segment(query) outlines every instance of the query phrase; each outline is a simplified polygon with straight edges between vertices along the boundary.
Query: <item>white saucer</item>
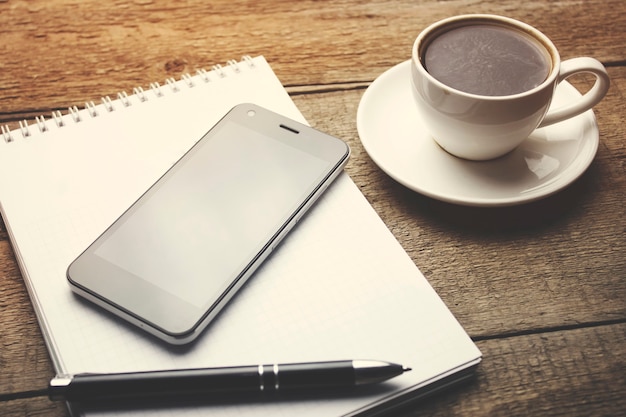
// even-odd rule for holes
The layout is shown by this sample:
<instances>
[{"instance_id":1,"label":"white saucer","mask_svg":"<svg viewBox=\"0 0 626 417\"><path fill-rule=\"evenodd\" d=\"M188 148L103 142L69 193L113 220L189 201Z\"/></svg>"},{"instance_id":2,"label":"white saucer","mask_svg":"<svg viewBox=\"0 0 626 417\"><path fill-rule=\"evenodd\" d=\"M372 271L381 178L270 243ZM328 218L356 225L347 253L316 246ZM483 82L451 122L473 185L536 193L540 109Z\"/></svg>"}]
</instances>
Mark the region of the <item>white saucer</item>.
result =
<instances>
[{"instance_id":1,"label":"white saucer","mask_svg":"<svg viewBox=\"0 0 626 417\"><path fill-rule=\"evenodd\" d=\"M371 84L362 97L357 114L357 127L362 144L373 161L386 173L404 186L435 199L458 204L476 206L504 206L525 203L542 198L554 193L570 184L586 170L595 156L599 141L598 127L592 110L568 120L536 131L513 152L494 160L483 162L473 162L454 157L439 147L424 129L413 101L410 79L410 61L406 61L386 71ZM552 104L557 107L580 96L579 92L567 82L562 82L558 87Z\"/></svg>"}]
</instances>

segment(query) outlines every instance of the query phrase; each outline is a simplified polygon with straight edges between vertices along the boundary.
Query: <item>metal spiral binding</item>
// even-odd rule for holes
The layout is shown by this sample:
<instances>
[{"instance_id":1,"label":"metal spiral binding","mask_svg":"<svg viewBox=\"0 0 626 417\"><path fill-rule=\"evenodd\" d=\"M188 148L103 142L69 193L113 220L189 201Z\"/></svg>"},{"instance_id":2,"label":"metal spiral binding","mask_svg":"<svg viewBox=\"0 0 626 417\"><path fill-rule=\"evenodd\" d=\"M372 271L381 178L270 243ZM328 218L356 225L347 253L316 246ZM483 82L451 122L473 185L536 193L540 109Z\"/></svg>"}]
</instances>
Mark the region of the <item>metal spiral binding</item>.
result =
<instances>
[{"instance_id":1,"label":"metal spiral binding","mask_svg":"<svg viewBox=\"0 0 626 417\"><path fill-rule=\"evenodd\" d=\"M40 132L44 132L48 130L47 126L46 125L45 120L43 116L36 116L35 119L37 124L40 131Z\"/></svg>"},{"instance_id":2,"label":"metal spiral binding","mask_svg":"<svg viewBox=\"0 0 626 417\"><path fill-rule=\"evenodd\" d=\"M95 103L92 101L90 101L85 103L85 108L91 117L97 117L98 115L98 111L97 111Z\"/></svg>"},{"instance_id":3,"label":"metal spiral binding","mask_svg":"<svg viewBox=\"0 0 626 417\"><path fill-rule=\"evenodd\" d=\"M179 89L174 78L170 77L171 78L166 79L166 85L168 85L172 92L178 92L179 90Z\"/></svg>"},{"instance_id":4,"label":"metal spiral binding","mask_svg":"<svg viewBox=\"0 0 626 417\"><path fill-rule=\"evenodd\" d=\"M109 96L106 96L101 98L102 103L108 112L111 112L115 110L115 108L113 105L112 101Z\"/></svg>"},{"instance_id":5,"label":"metal spiral binding","mask_svg":"<svg viewBox=\"0 0 626 417\"><path fill-rule=\"evenodd\" d=\"M60 111L57 110L52 112L52 117L54 120L57 126L58 127L62 127L65 125L63 119L62 120L62 115Z\"/></svg>"},{"instance_id":6,"label":"metal spiral binding","mask_svg":"<svg viewBox=\"0 0 626 417\"><path fill-rule=\"evenodd\" d=\"M197 76L198 76L203 80L206 82L210 82L212 80L210 80L208 72L204 69L200 69L198 70L197 71Z\"/></svg>"},{"instance_id":7,"label":"metal spiral binding","mask_svg":"<svg viewBox=\"0 0 626 417\"><path fill-rule=\"evenodd\" d=\"M125 107L129 107L131 104L128 96L126 92L124 91L117 93L118 100L120 100Z\"/></svg>"},{"instance_id":8,"label":"metal spiral binding","mask_svg":"<svg viewBox=\"0 0 626 417\"><path fill-rule=\"evenodd\" d=\"M144 102L147 101L147 98L142 87L137 87L133 88L133 93L138 99L139 97L140 102Z\"/></svg>"},{"instance_id":9,"label":"metal spiral binding","mask_svg":"<svg viewBox=\"0 0 626 417\"><path fill-rule=\"evenodd\" d=\"M75 123L79 123L81 120L81 118L77 106L72 106L68 108L69 113Z\"/></svg>"},{"instance_id":10,"label":"metal spiral binding","mask_svg":"<svg viewBox=\"0 0 626 417\"><path fill-rule=\"evenodd\" d=\"M221 78L225 78L226 76L226 74L223 67L219 64L212 66L212 70L216 72Z\"/></svg>"},{"instance_id":11,"label":"metal spiral binding","mask_svg":"<svg viewBox=\"0 0 626 417\"><path fill-rule=\"evenodd\" d=\"M182 73L181 79L186 83L189 88L191 88L195 86L193 82L193 80L190 74L186 73L184 73L183 75Z\"/></svg>"},{"instance_id":12,"label":"metal spiral binding","mask_svg":"<svg viewBox=\"0 0 626 417\"><path fill-rule=\"evenodd\" d=\"M157 97L162 97L163 95L160 84L157 82L153 82L151 83L150 84L150 88L156 96Z\"/></svg>"},{"instance_id":13,"label":"metal spiral binding","mask_svg":"<svg viewBox=\"0 0 626 417\"><path fill-rule=\"evenodd\" d=\"M239 60L228 60L225 66L218 64L212 66L210 71L203 69L197 69L195 76L188 73L182 74L179 82L172 78L165 79L165 84L173 94L180 91L183 84L188 88L195 88L197 79L207 83L212 82L214 75L219 79L228 77L228 69L236 74L240 73L244 66L251 68L255 67L252 57L245 55ZM95 118L100 116L97 105L92 101L85 102L84 110L90 117ZM67 113L74 123L79 123L83 121L80 110L75 106L70 106ZM134 87L132 95L141 102L149 101L150 97L142 87ZM33 136L27 120L19 121L19 130L23 139ZM8 143L15 140L13 133L7 125L1 125L0 129L2 139ZM63 115L60 111L56 110L51 112L51 118L58 128L66 126ZM101 106L109 113L115 111L116 107L113 101L109 96L101 97ZM155 98L160 98L166 95L161 86L158 82L153 82L148 85ZM34 117L38 130L42 133L51 131L50 130L43 115ZM117 94L117 99L125 108L133 105L131 98L124 90Z\"/></svg>"},{"instance_id":14,"label":"metal spiral binding","mask_svg":"<svg viewBox=\"0 0 626 417\"><path fill-rule=\"evenodd\" d=\"M4 141L8 143L9 142L10 142L13 140L11 136L10 131L8 128L8 126L2 125L0 128Z\"/></svg>"},{"instance_id":15,"label":"metal spiral binding","mask_svg":"<svg viewBox=\"0 0 626 417\"><path fill-rule=\"evenodd\" d=\"M23 137L25 138L31 135L28 124L27 120L24 120L19 122L19 127L21 131Z\"/></svg>"}]
</instances>

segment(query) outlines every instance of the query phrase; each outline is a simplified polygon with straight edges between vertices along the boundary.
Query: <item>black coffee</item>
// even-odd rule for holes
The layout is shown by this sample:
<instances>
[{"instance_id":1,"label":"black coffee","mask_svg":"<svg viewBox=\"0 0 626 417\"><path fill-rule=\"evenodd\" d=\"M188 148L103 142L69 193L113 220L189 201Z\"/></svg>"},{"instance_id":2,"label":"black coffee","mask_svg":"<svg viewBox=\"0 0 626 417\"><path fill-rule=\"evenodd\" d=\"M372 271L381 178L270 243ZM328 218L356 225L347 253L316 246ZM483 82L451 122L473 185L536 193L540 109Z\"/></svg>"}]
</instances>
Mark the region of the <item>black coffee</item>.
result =
<instances>
[{"instance_id":1,"label":"black coffee","mask_svg":"<svg viewBox=\"0 0 626 417\"><path fill-rule=\"evenodd\" d=\"M489 24L475 24L452 29L439 35L428 44L426 50L422 55L424 66L431 75L443 83L458 90L479 95L496 96L505 96L527 91L541 84L547 77L551 69L551 60L546 50L536 41L529 36L515 30Z\"/></svg>"}]
</instances>

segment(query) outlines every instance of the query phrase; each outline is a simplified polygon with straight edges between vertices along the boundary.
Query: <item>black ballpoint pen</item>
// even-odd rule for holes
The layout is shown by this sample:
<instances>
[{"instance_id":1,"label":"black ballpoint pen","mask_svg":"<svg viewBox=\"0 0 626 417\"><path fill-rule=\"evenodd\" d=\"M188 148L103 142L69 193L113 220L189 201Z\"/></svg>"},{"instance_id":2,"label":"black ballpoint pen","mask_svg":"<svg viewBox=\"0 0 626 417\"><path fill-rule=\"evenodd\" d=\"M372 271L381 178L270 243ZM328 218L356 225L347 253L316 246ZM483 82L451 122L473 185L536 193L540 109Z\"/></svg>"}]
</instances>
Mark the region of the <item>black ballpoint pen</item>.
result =
<instances>
[{"instance_id":1,"label":"black ballpoint pen","mask_svg":"<svg viewBox=\"0 0 626 417\"><path fill-rule=\"evenodd\" d=\"M244 366L217 368L205 368L109 374L80 374L65 376L58 376L51 380L48 391L50 399L81 402L154 398L174 398L184 396L209 396L213 394L246 393L266 393L296 390L315 390L355 386L382 382L410 370L400 365L388 362L368 360L344 360L340 361Z\"/></svg>"}]
</instances>

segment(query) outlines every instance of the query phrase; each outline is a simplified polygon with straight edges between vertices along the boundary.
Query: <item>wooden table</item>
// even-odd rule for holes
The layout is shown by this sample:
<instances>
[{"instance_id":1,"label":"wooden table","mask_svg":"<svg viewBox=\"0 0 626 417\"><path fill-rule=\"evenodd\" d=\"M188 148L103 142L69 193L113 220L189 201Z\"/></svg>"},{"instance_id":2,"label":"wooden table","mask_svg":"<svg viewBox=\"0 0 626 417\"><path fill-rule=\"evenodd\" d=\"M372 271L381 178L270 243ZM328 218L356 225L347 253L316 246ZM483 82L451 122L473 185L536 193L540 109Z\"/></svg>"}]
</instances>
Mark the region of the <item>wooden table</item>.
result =
<instances>
[{"instance_id":1,"label":"wooden table","mask_svg":"<svg viewBox=\"0 0 626 417\"><path fill-rule=\"evenodd\" d=\"M123 1L67 0L28 1L0 0L0 122L17 129L17 122L104 96L141 86L248 54L264 54L311 125L346 139L354 151L346 170L484 353L475 381L413 406L400 415L444 416L513 415L615 416L626 413L626 140L625 116L626 64L626 4L623 0L501 1L450 0L360 1L301 1L201 0L182 2L147 0ZM586 55L598 58L606 65L613 82L607 97L595 109L600 131L600 148L588 172L567 189L538 202L512 208L468 208L441 203L408 190L385 175L364 152L356 130L356 113L360 98L369 84L383 71L409 58L413 39L429 23L451 15L481 12L502 14L528 22L546 33L560 49L563 58ZM11 248L5 226L0 227L0 394L19 395L44 388L54 373ZM1 416L43 415L66 416L63 405L49 402L45 396L10 400L5 395L0 402ZM590 82L583 77L574 83L584 89Z\"/></svg>"}]
</instances>

